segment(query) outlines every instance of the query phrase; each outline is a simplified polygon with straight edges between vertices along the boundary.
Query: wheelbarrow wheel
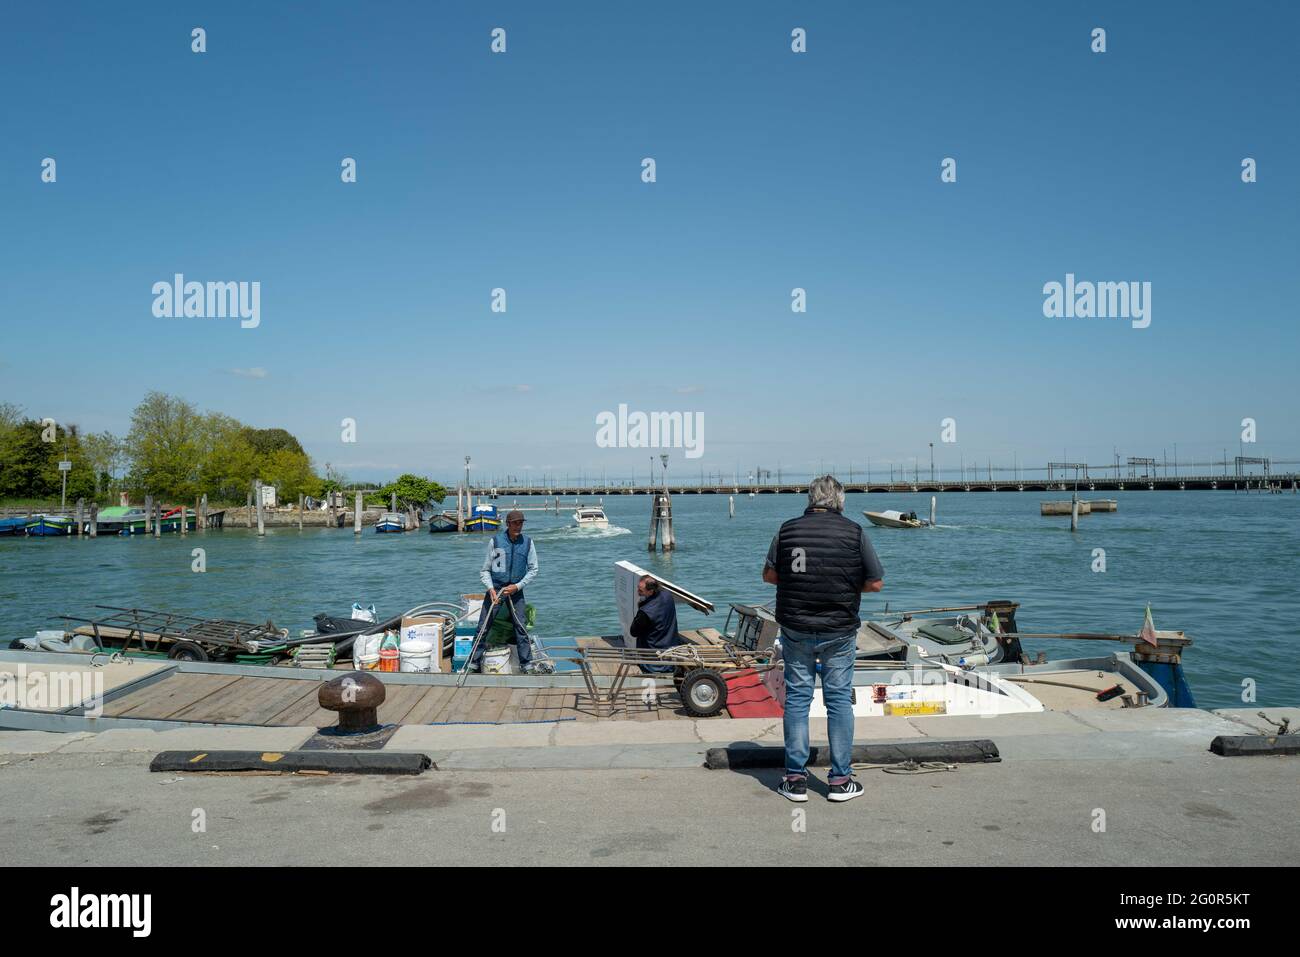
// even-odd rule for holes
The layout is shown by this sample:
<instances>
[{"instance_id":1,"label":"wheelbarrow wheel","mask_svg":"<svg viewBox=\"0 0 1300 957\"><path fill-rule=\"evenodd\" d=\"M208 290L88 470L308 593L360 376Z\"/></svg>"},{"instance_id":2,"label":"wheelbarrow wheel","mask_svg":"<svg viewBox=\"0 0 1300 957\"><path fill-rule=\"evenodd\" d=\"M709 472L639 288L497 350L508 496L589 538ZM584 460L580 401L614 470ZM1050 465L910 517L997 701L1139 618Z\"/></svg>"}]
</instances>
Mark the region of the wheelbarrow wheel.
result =
<instances>
[{"instance_id":1,"label":"wheelbarrow wheel","mask_svg":"<svg viewBox=\"0 0 1300 957\"><path fill-rule=\"evenodd\" d=\"M682 682L680 689L680 697L687 712L696 717L711 717L716 715L725 707L727 698L727 688L725 682L717 672L704 668L699 668L689 672Z\"/></svg>"},{"instance_id":2,"label":"wheelbarrow wheel","mask_svg":"<svg viewBox=\"0 0 1300 957\"><path fill-rule=\"evenodd\" d=\"M168 652L168 658L180 661L193 661L204 662L210 660L206 651L198 644L194 642L181 640L173 643Z\"/></svg>"}]
</instances>

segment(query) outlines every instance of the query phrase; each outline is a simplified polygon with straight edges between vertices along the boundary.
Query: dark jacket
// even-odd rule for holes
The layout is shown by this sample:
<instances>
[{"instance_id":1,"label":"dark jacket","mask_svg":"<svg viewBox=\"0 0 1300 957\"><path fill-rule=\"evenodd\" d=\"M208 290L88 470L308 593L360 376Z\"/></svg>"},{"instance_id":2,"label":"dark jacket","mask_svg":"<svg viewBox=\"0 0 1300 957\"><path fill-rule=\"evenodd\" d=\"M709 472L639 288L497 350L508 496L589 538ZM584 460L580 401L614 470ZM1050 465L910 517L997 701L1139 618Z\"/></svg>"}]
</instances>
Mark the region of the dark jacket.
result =
<instances>
[{"instance_id":1,"label":"dark jacket","mask_svg":"<svg viewBox=\"0 0 1300 957\"><path fill-rule=\"evenodd\" d=\"M883 577L878 567L867 568L867 552L874 564L874 556L859 524L837 512L809 507L802 515L783 523L774 544L774 564L779 576L775 617L780 625L798 631L819 634L844 634L855 632L860 625L859 612L862 587L867 580Z\"/></svg>"},{"instance_id":2,"label":"dark jacket","mask_svg":"<svg viewBox=\"0 0 1300 957\"><path fill-rule=\"evenodd\" d=\"M637 647L660 650L668 648L678 643L678 628L675 601L666 591L660 590L658 593L641 601L637 614L630 627L631 635L637 639Z\"/></svg>"}]
</instances>

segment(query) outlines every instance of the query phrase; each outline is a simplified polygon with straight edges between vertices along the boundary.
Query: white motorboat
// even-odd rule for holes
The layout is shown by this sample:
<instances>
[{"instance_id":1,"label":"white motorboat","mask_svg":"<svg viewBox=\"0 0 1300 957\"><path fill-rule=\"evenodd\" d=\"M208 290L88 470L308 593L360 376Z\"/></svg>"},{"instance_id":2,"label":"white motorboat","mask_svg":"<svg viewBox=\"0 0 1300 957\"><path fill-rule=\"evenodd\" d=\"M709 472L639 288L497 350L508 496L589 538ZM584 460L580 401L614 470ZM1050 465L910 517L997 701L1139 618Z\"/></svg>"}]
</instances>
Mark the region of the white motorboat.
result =
<instances>
[{"instance_id":1,"label":"white motorboat","mask_svg":"<svg viewBox=\"0 0 1300 957\"><path fill-rule=\"evenodd\" d=\"M876 526L896 528L918 528L925 527L930 523L918 517L914 511L906 513L895 510L886 510L881 512L864 511L864 515Z\"/></svg>"},{"instance_id":2,"label":"white motorboat","mask_svg":"<svg viewBox=\"0 0 1300 957\"><path fill-rule=\"evenodd\" d=\"M581 528L597 528L601 529L608 528L610 523L602 507L598 506L581 506L573 514L574 522Z\"/></svg>"}]
</instances>

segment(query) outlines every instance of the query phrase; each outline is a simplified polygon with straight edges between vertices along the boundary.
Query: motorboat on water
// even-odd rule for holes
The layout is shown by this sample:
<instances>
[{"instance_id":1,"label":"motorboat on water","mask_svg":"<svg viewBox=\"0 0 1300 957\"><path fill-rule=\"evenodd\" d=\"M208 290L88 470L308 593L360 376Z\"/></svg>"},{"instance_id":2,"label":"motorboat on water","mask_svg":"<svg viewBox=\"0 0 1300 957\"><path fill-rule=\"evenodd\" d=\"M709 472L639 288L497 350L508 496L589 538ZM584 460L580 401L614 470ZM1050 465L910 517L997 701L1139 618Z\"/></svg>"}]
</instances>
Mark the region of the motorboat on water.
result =
<instances>
[{"instance_id":1,"label":"motorboat on water","mask_svg":"<svg viewBox=\"0 0 1300 957\"><path fill-rule=\"evenodd\" d=\"M501 522L496 505L488 504L477 504L472 507L469 515L465 521L465 530L469 532L497 532L501 527Z\"/></svg>"},{"instance_id":2,"label":"motorboat on water","mask_svg":"<svg viewBox=\"0 0 1300 957\"><path fill-rule=\"evenodd\" d=\"M111 506L100 510L96 517L97 534L115 534L123 536L146 534L146 513L143 508L136 506ZM196 527L196 515L193 510L180 507L175 507L162 513L159 525L161 532L171 533L179 531L181 523L185 523L187 529L192 530ZM83 524L83 532L90 532L90 522L86 520Z\"/></svg>"},{"instance_id":3,"label":"motorboat on water","mask_svg":"<svg viewBox=\"0 0 1300 957\"><path fill-rule=\"evenodd\" d=\"M399 533L406 531L406 521L404 516L396 512L386 512L381 515L375 526L375 532L380 533Z\"/></svg>"},{"instance_id":4,"label":"motorboat on water","mask_svg":"<svg viewBox=\"0 0 1300 957\"><path fill-rule=\"evenodd\" d=\"M12 517L0 519L0 537L23 536L27 535L27 527L29 519L25 517Z\"/></svg>"},{"instance_id":5,"label":"motorboat on water","mask_svg":"<svg viewBox=\"0 0 1300 957\"><path fill-rule=\"evenodd\" d=\"M28 537L38 537L65 536L71 533L73 526L72 518L64 515L37 514L26 520L25 531Z\"/></svg>"},{"instance_id":6,"label":"motorboat on water","mask_svg":"<svg viewBox=\"0 0 1300 957\"><path fill-rule=\"evenodd\" d=\"M579 528L591 528L604 529L609 528L610 524L602 506L580 506L573 514L573 519Z\"/></svg>"},{"instance_id":7,"label":"motorboat on water","mask_svg":"<svg viewBox=\"0 0 1300 957\"><path fill-rule=\"evenodd\" d=\"M887 510L879 512L864 511L864 516L876 526L896 528L919 528L928 526L929 522L918 517L915 511L905 513L895 510Z\"/></svg>"}]
</instances>

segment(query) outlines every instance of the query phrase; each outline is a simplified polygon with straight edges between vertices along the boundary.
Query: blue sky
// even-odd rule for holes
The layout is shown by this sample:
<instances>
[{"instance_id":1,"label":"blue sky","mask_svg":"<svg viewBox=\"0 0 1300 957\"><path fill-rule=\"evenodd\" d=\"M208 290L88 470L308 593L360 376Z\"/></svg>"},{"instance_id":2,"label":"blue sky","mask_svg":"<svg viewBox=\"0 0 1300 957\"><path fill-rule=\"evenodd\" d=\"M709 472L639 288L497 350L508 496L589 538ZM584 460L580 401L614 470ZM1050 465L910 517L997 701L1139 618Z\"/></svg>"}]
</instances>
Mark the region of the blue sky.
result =
<instances>
[{"instance_id":1,"label":"blue sky","mask_svg":"<svg viewBox=\"0 0 1300 957\"><path fill-rule=\"evenodd\" d=\"M0 16L0 319L0 399L93 430L125 431L133 405L154 388L262 426L283 426L353 478L384 478L402 469L451 478L467 453L486 474L644 475L649 451L597 448L595 415L619 406L703 414L705 456L671 464L684 472L830 467L883 470L934 450L940 465L1132 455L1233 456L1245 416L1258 420L1257 454L1300 458L1294 396L1297 344L1300 93L1293 47L1300 20L1294 4L906 3L377 3L357 4L147 3L9 6ZM226 320L154 318L151 285L179 271L189 279L260 281L263 313L257 330ZM1044 318L1042 286L1070 272L1082 280L1152 282L1152 324ZM358 160L358 183L340 182L342 157ZM807 289L808 313L790 312L791 288ZM1242 157L1257 159L1259 182L1241 183ZM808 53L790 52L792 28L808 30ZM192 27L206 28L208 53L190 52ZM492 28L507 29L507 53L489 52ZM489 311L492 288L507 289L508 312ZM957 420L957 444L939 442L943 418ZM357 420L357 443L340 443L342 418ZM656 158L658 182L641 182L641 158ZM957 159L957 183L939 182L944 157ZM1107 53L1090 52L1090 31L1107 29ZM57 159L58 182L39 181L45 156Z\"/></svg>"}]
</instances>

